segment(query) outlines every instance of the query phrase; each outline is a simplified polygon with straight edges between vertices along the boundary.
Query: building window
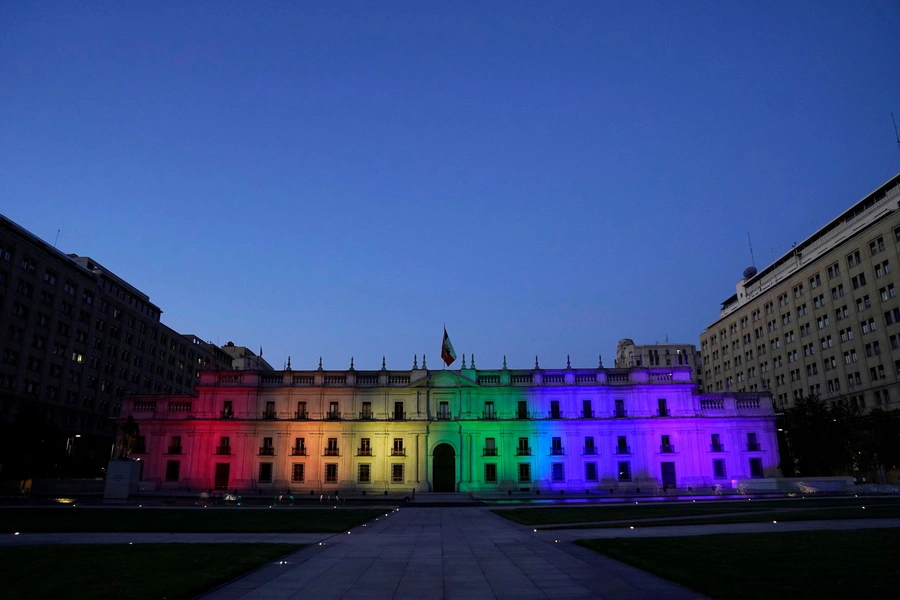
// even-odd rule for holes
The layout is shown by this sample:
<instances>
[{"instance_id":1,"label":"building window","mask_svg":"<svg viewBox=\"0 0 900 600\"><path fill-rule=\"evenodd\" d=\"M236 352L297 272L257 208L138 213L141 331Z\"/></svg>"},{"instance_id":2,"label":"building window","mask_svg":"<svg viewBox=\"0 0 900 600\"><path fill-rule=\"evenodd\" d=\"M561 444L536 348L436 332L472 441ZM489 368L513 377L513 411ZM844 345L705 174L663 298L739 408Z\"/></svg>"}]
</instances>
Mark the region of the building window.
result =
<instances>
[{"instance_id":1,"label":"building window","mask_svg":"<svg viewBox=\"0 0 900 600\"><path fill-rule=\"evenodd\" d=\"M403 445L403 438L394 438L393 441L392 456L405 456L405 451Z\"/></svg>"},{"instance_id":2,"label":"building window","mask_svg":"<svg viewBox=\"0 0 900 600\"><path fill-rule=\"evenodd\" d=\"M598 481L598 476L597 463L593 462L585 463L585 480L594 482Z\"/></svg>"},{"instance_id":3,"label":"building window","mask_svg":"<svg viewBox=\"0 0 900 600\"><path fill-rule=\"evenodd\" d=\"M270 462L264 462L259 464L258 483L271 483L272 481L273 464Z\"/></svg>"},{"instance_id":4,"label":"building window","mask_svg":"<svg viewBox=\"0 0 900 600\"><path fill-rule=\"evenodd\" d=\"M395 484L401 484L405 482L404 475L404 464L391 464L391 482Z\"/></svg>"},{"instance_id":5,"label":"building window","mask_svg":"<svg viewBox=\"0 0 900 600\"><path fill-rule=\"evenodd\" d=\"M664 398L660 398L658 401L658 416L663 417L668 417L669 413L667 405L667 400Z\"/></svg>"},{"instance_id":6,"label":"building window","mask_svg":"<svg viewBox=\"0 0 900 600\"><path fill-rule=\"evenodd\" d=\"M175 482L179 481L180 471L180 460L169 460L166 464L166 471L165 478L166 482Z\"/></svg>"},{"instance_id":7,"label":"building window","mask_svg":"<svg viewBox=\"0 0 900 600\"><path fill-rule=\"evenodd\" d=\"M338 477L338 465L335 463L326 463L325 468L325 483L337 483Z\"/></svg>"},{"instance_id":8,"label":"building window","mask_svg":"<svg viewBox=\"0 0 900 600\"><path fill-rule=\"evenodd\" d=\"M557 419L561 418L560 406L558 400L552 400L550 404L551 404L550 417L552 419Z\"/></svg>"},{"instance_id":9,"label":"building window","mask_svg":"<svg viewBox=\"0 0 900 600\"><path fill-rule=\"evenodd\" d=\"M260 455L268 456L272 456L276 453L274 451L273 438L271 437L263 437L263 444L260 450Z\"/></svg>"},{"instance_id":10,"label":"building window","mask_svg":"<svg viewBox=\"0 0 900 600\"><path fill-rule=\"evenodd\" d=\"M484 456L496 456L497 454L496 442L494 437L489 437L485 439Z\"/></svg>"},{"instance_id":11,"label":"building window","mask_svg":"<svg viewBox=\"0 0 900 600\"><path fill-rule=\"evenodd\" d=\"M761 478L764 476L761 458L750 458L749 462L750 466L751 478Z\"/></svg>"},{"instance_id":12,"label":"building window","mask_svg":"<svg viewBox=\"0 0 900 600\"><path fill-rule=\"evenodd\" d=\"M449 403L447 402L440 402L439 405L438 420L449 420L450 416Z\"/></svg>"},{"instance_id":13,"label":"building window","mask_svg":"<svg viewBox=\"0 0 900 600\"><path fill-rule=\"evenodd\" d=\"M527 406L527 401L517 401L517 414L516 419L528 419Z\"/></svg>"},{"instance_id":14,"label":"building window","mask_svg":"<svg viewBox=\"0 0 900 600\"><path fill-rule=\"evenodd\" d=\"M553 482L565 482L564 469L564 463L551 463L551 478Z\"/></svg>"},{"instance_id":15,"label":"building window","mask_svg":"<svg viewBox=\"0 0 900 600\"><path fill-rule=\"evenodd\" d=\"M292 455L297 456L305 456L306 454L305 437L295 437L295 441L294 445L292 449Z\"/></svg>"},{"instance_id":16,"label":"building window","mask_svg":"<svg viewBox=\"0 0 900 600\"><path fill-rule=\"evenodd\" d=\"M874 255L885 249L885 244L883 238L884 237L880 237L875 240L869 243L870 255Z\"/></svg>"},{"instance_id":17,"label":"building window","mask_svg":"<svg viewBox=\"0 0 900 600\"><path fill-rule=\"evenodd\" d=\"M358 483L371 483L371 464L358 464Z\"/></svg>"},{"instance_id":18,"label":"building window","mask_svg":"<svg viewBox=\"0 0 900 600\"><path fill-rule=\"evenodd\" d=\"M713 470L715 479L722 479L726 478L725 460L721 459L713 459Z\"/></svg>"},{"instance_id":19,"label":"building window","mask_svg":"<svg viewBox=\"0 0 900 600\"><path fill-rule=\"evenodd\" d=\"M584 449L584 455L596 455L597 452L595 444L594 436L585 436L584 440L585 444Z\"/></svg>"},{"instance_id":20,"label":"building window","mask_svg":"<svg viewBox=\"0 0 900 600\"><path fill-rule=\"evenodd\" d=\"M527 456L531 454L527 437L519 437L518 440L517 455L523 456Z\"/></svg>"},{"instance_id":21,"label":"building window","mask_svg":"<svg viewBox=\"0 0 900 600\"><path fill-rule=\"evenodd\" d=\"M618 482L630 482L632 478L631 475L631 469L630 462L626 461L618 462Z\"/></svg>"},{"instance_id":22,"label":"building window","mask_svg":"<svg viewBox=\"0 0 900 600\"><path fill-rule=\"evenodd\" d=\"M747 433L747 451L760 451L760 444L757 438L757 434L753 432Z\"/></svg>"},{"instance_id":23,"label":"building window","mask_svg":"<svg viewBox=\"0 0 900 600\"><path fill-rule=\"evenodd\" d=\"M484 468L484 479L485 483L497 483L498 479L497 472L497 465L494 463L485 463Z\"/></svg>"},{"instance_id":24,"label":"building window","mask_svg":"<svg viewBox=\"0 0 900 600\"><path fill-rule=\"evenodd\" d=\"M583 400L583 415L582 413L583 418L593 418L593 412L591 402L590 400Z\"/></svg>"},{"instance_id":25,"label":"building window","mask_svg":"<svg viewBox=\"0 0 900 600\"><path fill-rule=\"evenodd\" d=\"M617 418L625 418L627 415L624 405L624 399L616 399L614 402L615 409L614 416Z\"/></svg>"},{"instance_id":26,"label":"building window","mask_svg":"<svg viewBox=\"0 0 900 600\"><path fill-rule=\"evenodd\" d=\"M370 438L360 438L359 456L372 456Z\"/></svg>"},{"instance_id":27,"label":"building window","mask_svg":"<svg viewBox=\"0 0 900 600\"><path fill-rule=\"evenodd\" d=\"M660 449L661 453L674 453L675 450L669 435L661 435L661 444Z\"/></svg>"},{"instance_id":28,"label":"building window","mask_svg":"<svg viewBox=\"0 0 900 600\"><path fill-rule=\"evenodd\" d=\"M493 401L487 401L484 405L484 409L483 418L488 420L492 420L496 418L495 406Z\"/></svg>"},{"instance_id":29,"label":"building window","mask_svg":"<svg viewBox=\"0 0 900 600\"><path fill-rule=\"evenodd\" d=\"M530 463L518 463L518 483L531 483L531 467Z\"/></svg>"},{"instance_id":30,"label":"building window","mask_svg":"<svg viewBox=\"0 0 900 600\"><path fill-rule=\"evenodd\" d=\"M617 436L617 440L616 453L619 454L630 454L630 449L627 443L627 436Z\"/></svg>"},{"instance_id":31,"label":"building window","mask_svg":"<svg viewBox=\"0 0 900 600\"><path fill-rule=\"evenodd\" d=\"M230 455L230 438L226 436L220 437L220 442L216 449L216 455Z\"/></svg>"},{"instance_id":32,"label":"building window","mask_svg":"<svg viewBox=\"0 0 900 600\"><path fill-rule=\"evenodd\" d=\"M561 442L561 437L551 437L551 455L560 455L564 454L563 448Z\"/></svg>"},{"instance_id":33,"label":"building window","mask_svg":"<svg viewBox=\"0 0 900 600\"><path fill-rule=\"evenodd\" d=\"M338 456L339 454L338 442L337 438L328 438L327 443L325 454L327 456Z\"/></svg>"},{"instance_id":34,"label":"building window","mask_svg":"<svg viewBox=\"0 0 900 600\"><path fill-rule=\"evenodd\" d=\"M291 482L294 483L301 483L305 481L305 463L292 463Z\"/></svg>"}]
</instances>

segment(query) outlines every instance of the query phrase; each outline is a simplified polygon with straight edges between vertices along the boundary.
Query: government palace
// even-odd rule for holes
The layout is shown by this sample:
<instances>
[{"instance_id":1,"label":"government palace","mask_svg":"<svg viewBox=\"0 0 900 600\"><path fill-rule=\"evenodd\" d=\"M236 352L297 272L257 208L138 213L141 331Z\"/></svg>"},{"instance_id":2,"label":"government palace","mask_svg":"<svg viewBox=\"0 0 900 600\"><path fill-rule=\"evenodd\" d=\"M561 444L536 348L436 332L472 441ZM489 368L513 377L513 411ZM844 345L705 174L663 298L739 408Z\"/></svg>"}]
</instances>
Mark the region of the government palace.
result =
<instances>
[{"instance_id":1,"label":"government palace","mask_svg":"<svg viewBox=\"0 0 900 600\"><path fill-rule=\"evenodd\" d=\"M412 369L363 371L348 370L290 370L202 371L194 395L127 396L122 417L131 416L140 428L129 457L141 462L140 486L144 490L173 491L223 490L288 492L292 494L450 492L504 493L512 492L587 493L718 486L733 490L749 480L779 477L775 414L768 392L700 393L687 364L593 368L529 369L502 369L480 370L463 357L461 370L431 370L414 362Z\"/></svg>"}]
</instances>

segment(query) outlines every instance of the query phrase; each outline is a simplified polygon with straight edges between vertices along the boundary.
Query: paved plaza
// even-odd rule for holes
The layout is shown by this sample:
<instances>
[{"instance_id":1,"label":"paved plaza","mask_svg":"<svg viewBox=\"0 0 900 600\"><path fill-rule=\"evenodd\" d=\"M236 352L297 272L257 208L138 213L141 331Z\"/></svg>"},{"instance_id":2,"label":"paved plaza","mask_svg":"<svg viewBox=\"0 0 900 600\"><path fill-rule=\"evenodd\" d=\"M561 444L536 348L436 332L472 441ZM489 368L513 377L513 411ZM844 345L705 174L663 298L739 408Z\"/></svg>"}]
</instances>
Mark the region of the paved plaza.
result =
<instances>
[{"instance_id":1,"label":"paved plaza","mask_svg":"<svg viewBox=\"0 0 900 600\"><path fill-rule=\"evenodd\" d=\"M339 534L170 534L124 533L64 534L60 533L7 535L0 539L2 545L62 543L149 543L284 542L310 545L306 548L254 571L203 596L209 600L313 598L317 600L341 599L552 598L680 599L704 597L678 585L572 544L578 538L679 536L723 533L900 527L900 519L760 523L570 530L534 530L499 517L486 508L466 507L423 508L411 507L394 511L389 509L377 520Z\"/></svg>"}]
</instances>

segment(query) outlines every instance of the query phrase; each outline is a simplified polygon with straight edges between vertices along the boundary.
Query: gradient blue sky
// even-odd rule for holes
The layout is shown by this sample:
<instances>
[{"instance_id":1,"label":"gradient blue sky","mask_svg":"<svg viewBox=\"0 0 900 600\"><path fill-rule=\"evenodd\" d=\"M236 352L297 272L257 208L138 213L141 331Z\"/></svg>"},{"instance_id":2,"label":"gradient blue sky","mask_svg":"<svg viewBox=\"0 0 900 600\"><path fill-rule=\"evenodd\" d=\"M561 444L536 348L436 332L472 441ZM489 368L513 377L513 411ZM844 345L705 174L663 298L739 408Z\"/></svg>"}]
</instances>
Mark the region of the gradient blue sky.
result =
<instances>
[{"instance_id":1,"label":"gradient blue sky","mask_svg":"<svg viewBox=\"0 0 900 600\"><path fill-rule=\"evenodd\" d=\"M58 234L60 250L91 256L147 293L164 311L165 324L210 340L259 347L277 368L291 355L294 368L345 368L354 355L357 368L410 367L414 353L437 369L443 322L459 354L474 352L480 368L531 366L537 353L543 367L596 366L598 353L610 367L617 340L696 342L750 261L746 232L751 234L757 266L761 268L900 170L890 111L900 116L900 5L897 1L737 2L19 2L0 3L0 212L51 243Z\"/></svg>"}]
</instances>

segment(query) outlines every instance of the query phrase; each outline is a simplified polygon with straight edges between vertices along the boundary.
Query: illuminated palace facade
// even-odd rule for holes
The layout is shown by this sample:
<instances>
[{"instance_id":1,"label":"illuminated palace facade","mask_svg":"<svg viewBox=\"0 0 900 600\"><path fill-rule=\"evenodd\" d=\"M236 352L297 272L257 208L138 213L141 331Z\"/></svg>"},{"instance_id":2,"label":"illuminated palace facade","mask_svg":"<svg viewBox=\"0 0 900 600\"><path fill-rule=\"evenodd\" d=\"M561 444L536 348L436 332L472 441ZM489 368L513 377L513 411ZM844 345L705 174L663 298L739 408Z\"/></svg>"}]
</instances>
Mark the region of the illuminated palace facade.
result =
<instances>
[{"instance_id":1,"label":"illuminated palace facade","mask_svg":"<svg viewBox=\"0 0 900 600\"><path fill-rule=\"evenodd\" d=\"M145 490L266 490L299 493L359 493L561 491L571 492L724 486L735 487L744 480L779 477L774 411L768 393L698 394L688 366L576 369L429 370L415 366L410 370L355 371L350 370L202 372L196 395L128 398L123 416L133 415L141 431L130 457L142 461L141 487Z\"/></svg>"}]
</instances>

